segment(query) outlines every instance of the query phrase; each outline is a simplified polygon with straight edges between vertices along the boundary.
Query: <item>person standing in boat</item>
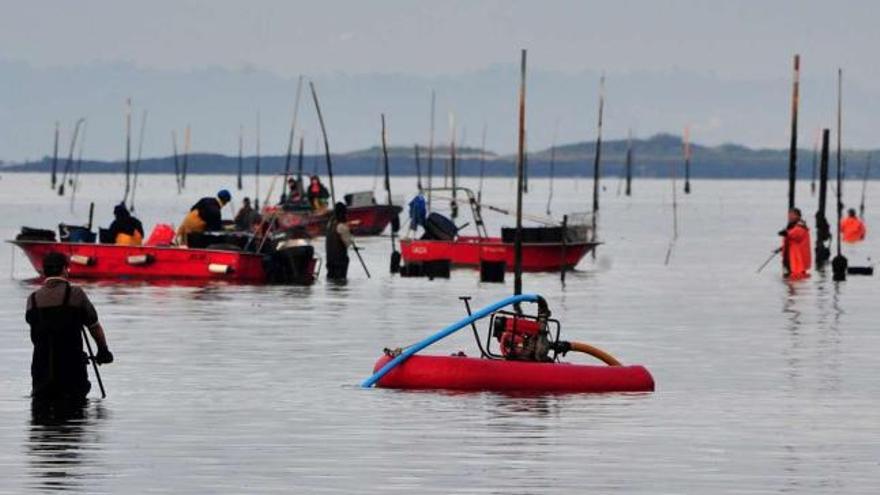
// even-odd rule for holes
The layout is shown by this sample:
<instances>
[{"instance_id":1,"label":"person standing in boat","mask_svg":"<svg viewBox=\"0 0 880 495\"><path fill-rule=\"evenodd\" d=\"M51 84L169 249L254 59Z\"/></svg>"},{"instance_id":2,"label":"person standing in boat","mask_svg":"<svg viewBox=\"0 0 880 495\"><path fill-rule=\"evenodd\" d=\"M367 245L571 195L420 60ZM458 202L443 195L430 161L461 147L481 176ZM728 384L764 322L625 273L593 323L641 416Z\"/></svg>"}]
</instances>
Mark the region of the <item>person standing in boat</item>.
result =
<instances>
[{"instance_id":1,"label":"person standing in boat","mask_svg":"<svg viewBox=\"0 0 880 495\"><path fill-rule=\"evenodd\" d=\"M327 189L320 181L318 176L315 175L310 177L310 184L307 193L309 202L314 210L321 212L327 209L328 199L330 195Z\"/></svg>"},{"instance_id":2,"label":"person standing in boat","mask_svg":"<svg viewBox=\"0 0 880 495\"><path fill-rule=\"evenodd\" d=\"M88 359L83 350L83 327L87 327L98 348L95 360L98 365L113 363L114 358L108 347L104 330L99 322L96 310L82 289L69 283L67 279L68 260L65 255L53 251L43 258L43 274L45 278L43 285L29 296L27 303L26 320L30 327L30 336L33 346L31 369L32 383L32 398L36 401L62 401L72 403L83 401L91 387L87 374Z\"/></svg>"},{"instance_id":3,"label":"person standing in boat","mask_svg":"<svg viewBox=\"0 0 880 495\"><path fill-rule=\"evenodd\" d=\"M812 262L812 254L810 246L810 233L799 208L791 208L788 214L788 225L778 233L784 239L781 249L784 274L787 278L794 280L808 277Z\"/></svg>"},{"instance_id":4,"label":"person standing in boat","mask_svg":"<svg viewBox=\"0 0 880 495\"><path fill-rule=\"evenodd\" d=\"M114 207L114 220L108 229L108 241L118 245L139 246L143 243L144 231L141 221L130 214L124 203L120 203Z\"/></svg>"},{"instance_id":5,"label":"person standing in boat","mask_svg":"<svg viewBox=\"0 0 880 495\"><path fill-rule=\"evenodd\" d=\"M252 230L254 225L260 221L260 214L252 207L250 198L246 196L243 200L243 205L237 213L234 219L236 230L241 231L248 231Z\"/></svg>"},{"instance_id":6,"label":"person standing in boat","mask_svg":"<svg viewBox=\"0 0 880 495\"><path fill-rule=\"evenodd\" d=\"M293 177L289 177L287 181L287 191L282 196L279 204L282 206L298 206L303 202L304 192L300 183Z\"/></svg>"},{"instance_id":7,"label":"person standing in boat","mask_svg":"<svg viewBox=\"0 0 880 495\"><path fill-rule=\"evenodd\" d=\"M333 213L328 225L325 243L327 266L327 276L328 280L346 280L349 262L348 247L353 244L353 240L351 232L347 222L347 208L345 204L341 203L337 203L334 207Z\"/></svg>"},{"instance_id":8,"label":"person standing in boat","mask_svg":"<svg viewBox=\"0 0 880 495\"><path fill-rule=\"evenodd\" d=\"M841 222L840 228L843 241L849 243L857 243L863 241L866 235L866 228L863 222L857 217L855 209L849 208L847 217Z\"/></svg>"},{"instance_id":9,"label":"person standing in boat","mask_svg":"<svg viewBox=\"0 0 880 495\"><path fill-rule=\"evenodd\" d=\"M217 231L222 230L222 208L231 201L231 194L228 190L224 189L219 191L216 197L205 197L199 200L191 209L181 223L177 231L177 239L179 245L187 245L187 236L192 233L199 233L207 231Z\"/></svg>"}]
</instances>

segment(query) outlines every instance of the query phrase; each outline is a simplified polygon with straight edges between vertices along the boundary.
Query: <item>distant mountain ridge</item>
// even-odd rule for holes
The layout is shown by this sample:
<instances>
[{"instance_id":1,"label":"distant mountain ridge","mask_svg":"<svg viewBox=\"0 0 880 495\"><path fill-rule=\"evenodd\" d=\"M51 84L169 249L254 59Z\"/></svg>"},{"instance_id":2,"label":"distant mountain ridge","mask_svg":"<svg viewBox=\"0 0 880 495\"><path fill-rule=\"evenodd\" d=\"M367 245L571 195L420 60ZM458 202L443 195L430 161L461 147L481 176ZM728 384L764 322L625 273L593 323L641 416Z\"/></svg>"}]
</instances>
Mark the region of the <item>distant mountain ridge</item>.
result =
<instances>
[{"instance_id":1,"label":"distant mountain ridge","mask_svg":"<svg viewBox=\"0 0 880 495\"><path fill-rule=\"evenodd\" d=\"M692 143L691 176L697 178L732 178L776 179L788 176L788 149L754 149L736 144L709 146ZM671 134L658 134L650 138L632 140L635 177L667 177L675 166L680 176L684 165L682 138ZM591 176L595 151L595 142L581 142L555 146L555 174L560 177ZM334 175L369 175L381 173L381 148L372 148L331 155ZM188 174L237 174L239 157L211 153L194 153L189 156ZM602 142L602 175L622 175L628 144L627 139ZM417 175L414 147L394 146L389 149L390 170L393 175ZM486 176L512 176L517 157L486 151L484 155ZM481 154L479 148L457 148L457 173L462 176L476 176L480 174ZM528 172L531 177L549 176L552 149L528 153ZM141 160L140 173L174 173L174 157L161 157ZM81 164L84 173L124 173L124 162L87 160ZM41 161L0 166L2 172L51 172L51 157L44 157ZM848 162L855 175L861 176L868 153L880 153L876 150L844 150L844 164ZM283 173L287 156L273 155L260 157L261 173L265 175ZM798 149L798 176L804 178L811 177L815 157L813 150ZM327 175L324 155L304 155L303 173ZM433 176L442 176L450 155L448 147L435 146L433 157ZM243 157L244 175L252 175L256 161L254 156ZM428 149L420 148L420 173L426 175L428 166ZM297 160L295 155L291 161L291 171L296 174ZM63 170L67 159L59 158L59 175Z\"/></svg>"}]
</instances>

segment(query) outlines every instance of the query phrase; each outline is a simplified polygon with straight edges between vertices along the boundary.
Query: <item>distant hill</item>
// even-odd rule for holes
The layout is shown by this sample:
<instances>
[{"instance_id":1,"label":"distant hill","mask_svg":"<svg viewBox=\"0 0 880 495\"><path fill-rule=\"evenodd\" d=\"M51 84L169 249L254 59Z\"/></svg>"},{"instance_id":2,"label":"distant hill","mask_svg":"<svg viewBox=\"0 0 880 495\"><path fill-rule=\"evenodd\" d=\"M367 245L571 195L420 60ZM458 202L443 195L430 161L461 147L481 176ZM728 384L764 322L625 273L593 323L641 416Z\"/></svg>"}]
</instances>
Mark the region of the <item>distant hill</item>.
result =
<instances>
[{"instance_id":1,"label":"distant hill","mask_svg":"<svg viewBox=\"0 0 880 495\"><path fill-rule=\"evenodd\" d=\"M707 146L692 144L692 177L709 178L785 178L788 170L788 150L772 149L754 149L734 144ZM650 138L634 140L634 175L638 177L667 177L675 165L681 176L683 165L683 149L681 137L667 134L659 134ZM595 142L583 142L557 146L552 154L550 149L531 152L528 156L528 173L532 177L549 175L551 155L555 154L555 172L557 176L592 176ZM374 147L348 153L331 155L334 173L340 175L369 175L381 172L381 149ZM239 157L218 154L196 153L189 157L188 174L237 174ZM628 144L625 140L603 141L601 163L603 175L618 175L622 173ZM416 165L413 148L395 146L388 151L392 175L416 175ZM487 151L485 155L485 175L490 176L511 176L514 172L515 156L497 154ZM457 149L458 175L475 176L480 174L480 149L470 148ZM174 157L144 159L140 165L140 173L174 173ZM124 162L87 160L82 163L82 171L88 173L120 173L124 171ZM50 172L52 159L45 156L41 161L0 166L2 172ZM321 155L306 155L303 161L303 174L326 174L325 158ZM286 156L261 156L261 174L283 173ZM852 174L861 175L869 150L846 150L843 162L849 162L856 171ZM806 178L812 174L813 151L801 149L798 153L798 176ZM449 157L449 147L435 147L433 158L433 174L442 176ZM256 160L253 155L243 159L244 174L253 174ZM420 148L421 174L427 174L428 156L426 148ZM295 155L291 161L291 170L296 172L297 160ZM67 160L59 158L59 174Z\"/></svg>"}]
</instances>

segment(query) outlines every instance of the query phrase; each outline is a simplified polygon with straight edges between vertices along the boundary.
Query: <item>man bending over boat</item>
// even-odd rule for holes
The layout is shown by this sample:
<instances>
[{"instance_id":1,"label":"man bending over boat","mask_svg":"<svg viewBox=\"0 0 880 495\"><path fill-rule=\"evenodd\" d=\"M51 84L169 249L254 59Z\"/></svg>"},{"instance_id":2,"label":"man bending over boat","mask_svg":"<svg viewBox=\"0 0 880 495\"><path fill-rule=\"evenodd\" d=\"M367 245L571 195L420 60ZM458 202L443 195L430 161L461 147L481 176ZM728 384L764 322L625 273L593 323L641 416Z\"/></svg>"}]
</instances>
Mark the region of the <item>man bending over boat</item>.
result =
<instances>
[{"instance_id":1,"label":"man bending over boat","mask_svg":"<svg viewBox=\"0 0 880 495\"><path fill-rule=\"evenodd\" d=\"M840 228L843 241L849 243L857 243L863 241L866 235L866 228L862 220L857 217L855 209L849 208L847 217L841 222Z\"/></svg>"},{"instance_id":2,"label":"man bending over boat","mask_svg":"<svg viewBox=\"0 0 880 495\"><path fill-rule=\"evenodd\" d=\"M144 232L142 224L139 219L131 215L123 202L114 207L114 215L115 219L111 224L108 230L109 237L109 241L118 245L139 246L143 243Z\"/></svg>"},{"instance_id":3,"label":"man bending over boat","mask_svg":"<svg viewBox=\"0 0 880 495\"><path fill-rule=\"evenodd\" d=\"M71 403L82 402L91 388L87 375L88 358L83 351L83 326L87 327L98 348L95 360L98 365L112 363L114 358L108 347L104 331L100 323L95 309L82 289L69 283L66 278L68 263L66 256L53 251L43 258L43 274L46 278L42 287L31 293L27 303L26 320L30 327L30 335L33 346L31 370L32 380L32 396L35 401L62 401Z\"/></svg>"},{"instance_id":4,"label":"man bending over boat","mask_svg":"<svg viewBox=\"0 0 880 495\"><path fill-rule=\"evenodd\" d=\"M190 233L199 233L207 231L217 231L222 230L222 209L231 199L231 194L228 190L224 189L219 191L216 197L205 197L199 200L191 209L181 223L177 231L177 241L179 245L187 245L187 238Z\"/></svg>"}]
</instances>

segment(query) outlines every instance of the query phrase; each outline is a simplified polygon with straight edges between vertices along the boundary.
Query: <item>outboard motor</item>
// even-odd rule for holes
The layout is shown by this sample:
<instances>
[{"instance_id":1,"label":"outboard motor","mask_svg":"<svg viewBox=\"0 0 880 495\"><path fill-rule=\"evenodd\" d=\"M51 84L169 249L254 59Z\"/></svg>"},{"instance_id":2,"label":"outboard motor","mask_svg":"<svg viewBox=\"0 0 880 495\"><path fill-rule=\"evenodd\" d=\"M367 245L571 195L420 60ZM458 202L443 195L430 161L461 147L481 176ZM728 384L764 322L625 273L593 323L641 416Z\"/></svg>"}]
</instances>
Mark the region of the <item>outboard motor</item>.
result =
<instances>
[{"instance_id":1,"label":"outboard motor","mask_svg":"<svg viewBox=\"0 0 880 495\"><path fill-rule=\"evenodd\" d=\"M264 268L270 283L285 284L307 284L311 283L312 274L310 268L314 258L314 247L302 239L286 239L278 242L272 252L264 256Z\"/></svg>"}]
</instances>

